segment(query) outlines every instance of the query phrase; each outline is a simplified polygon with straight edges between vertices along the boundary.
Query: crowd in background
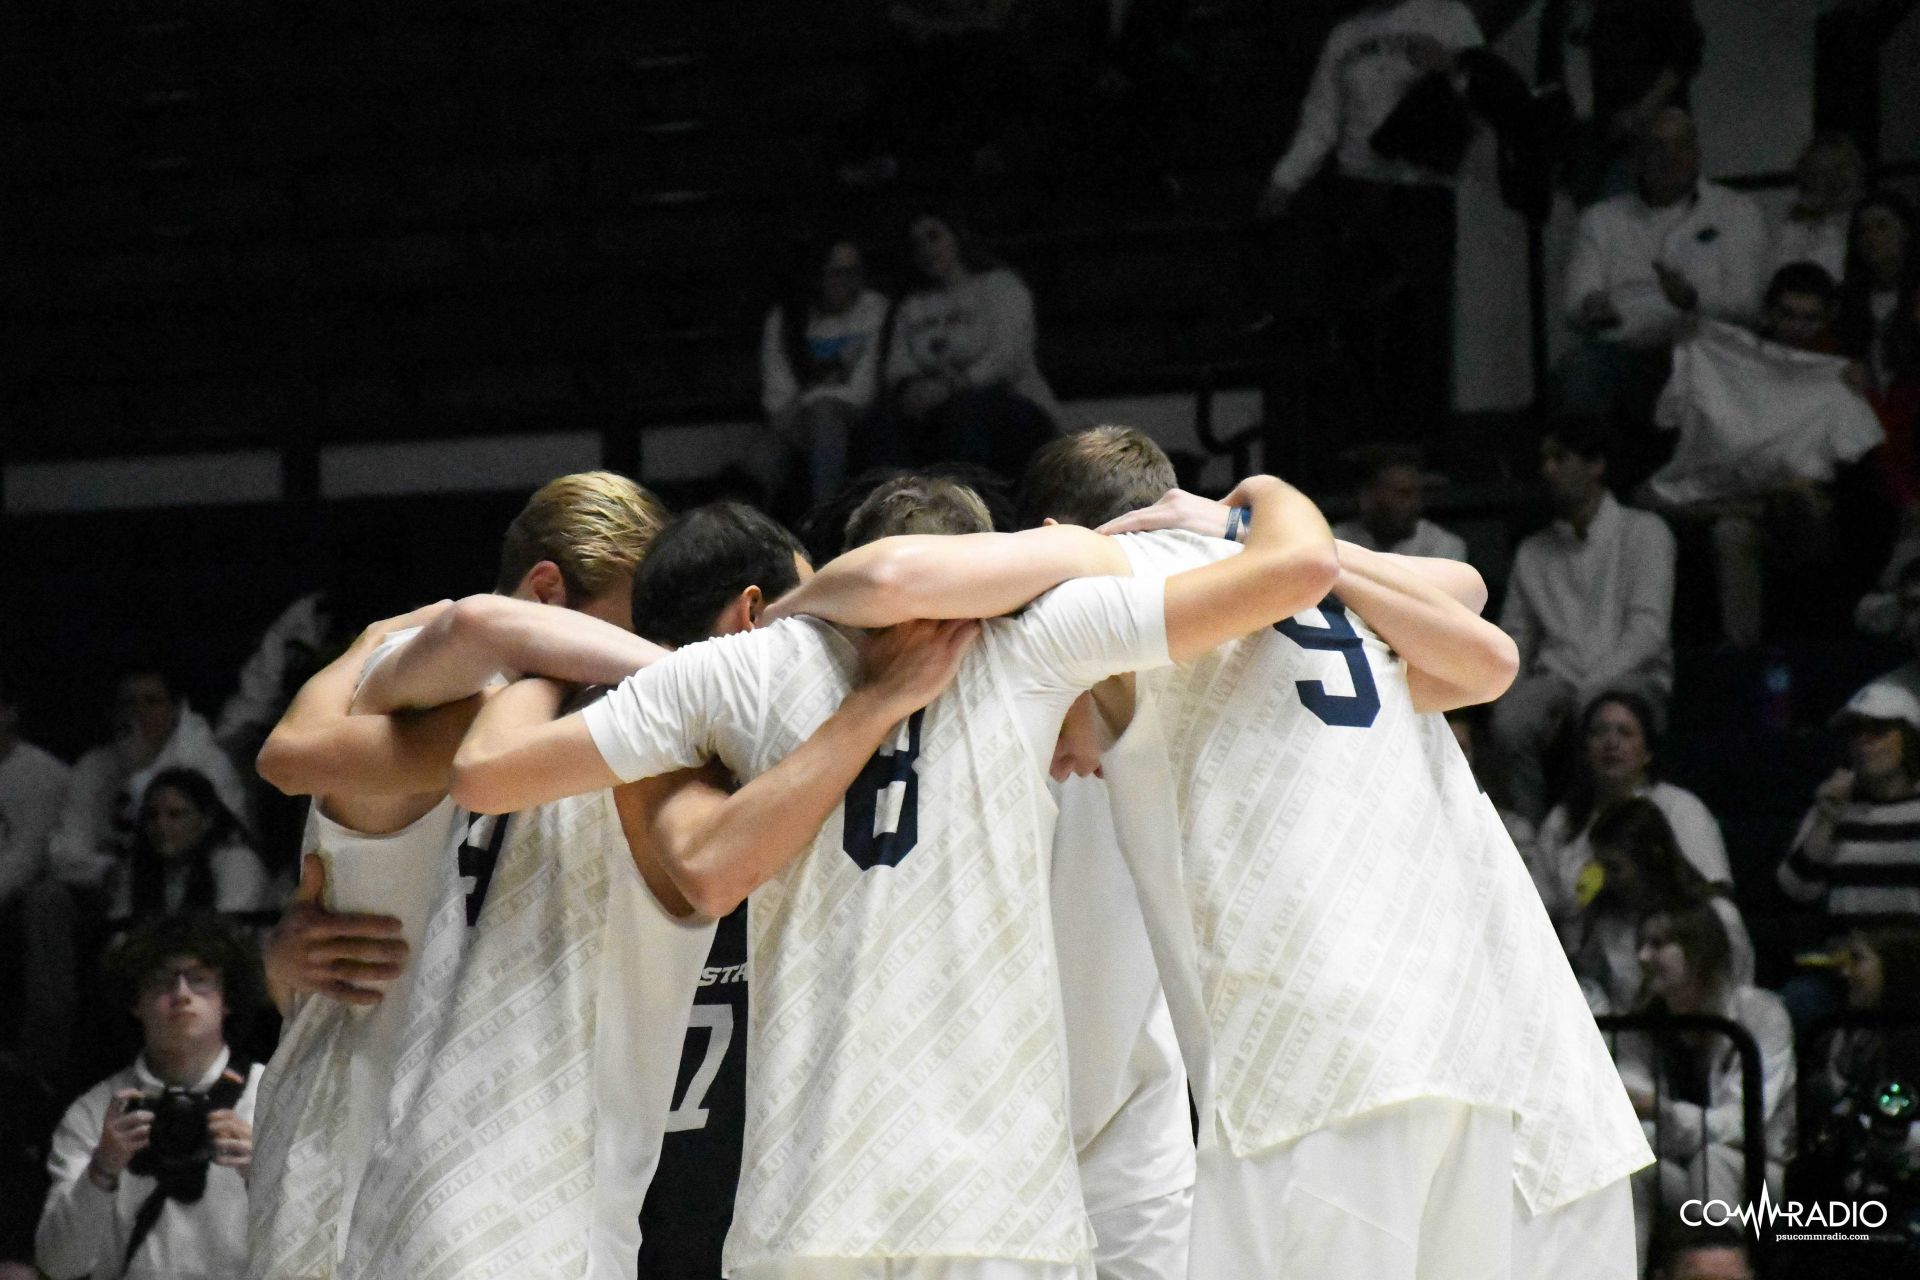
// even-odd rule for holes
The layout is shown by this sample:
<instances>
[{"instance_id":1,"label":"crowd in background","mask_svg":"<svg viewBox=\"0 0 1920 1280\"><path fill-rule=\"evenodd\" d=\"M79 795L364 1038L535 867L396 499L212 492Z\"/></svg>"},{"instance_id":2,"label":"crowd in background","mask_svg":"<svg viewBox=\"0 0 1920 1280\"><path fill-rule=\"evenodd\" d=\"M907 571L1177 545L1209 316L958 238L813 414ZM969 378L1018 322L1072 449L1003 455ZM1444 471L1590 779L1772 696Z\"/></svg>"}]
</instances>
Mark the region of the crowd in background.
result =
<instances>
[{"instance_id":1,"label":"crowd in background","mask_svg":"<svg viewBox=\"0 0 1920 1280\"><path fill-rule=\"evenodd\" d=\"M1580 206L1574 251L1557 290L1573 337L1544 394L1538 469L1552 521L1520 542L1496 596L1523 658L1520 679L1492 708L1455 717L1456 732L1505 819L1596 1014L1715 1015L1743 1027L1760 1052L1762 1131L1747 1131L1741 1058L1726 1035L1704 1030L1616 1037L1622 1079L1662 1158L1642 1179L1643 1223L1691 1196L1741 1201L1747 1143L1760 1142L1773 1197L1920 1198L1920 634L1920 252L1914 209L1841 134L1807 141L1787 214L1770 220L1750 197L1706 180L1687 89L1710 43L1685 3L1550 4L1553 82L1520 93L1458 0L1403 0L1369 6L1334 29L1258 211L1284 241L1296 199L1318 176L1340 232L1323 250L1364 346L1395 352L1389 390L1414 425L1447 413L1453 341L1454 175L1474 128L1496 130L1508 200L1537 213L1543 181L1559 183ZM69 1185L119 1186L112 1126L137 1124L115 1100L173 1034L158 1006L223 1000L188 1056L210 1081L271 1052L273 1028L232 1022L255 1004L244 958L291 891L295 850L285 804L254 779L252 753L305 669L355 619L329 618L309 596L274 625L213 720L188 705L162 663L132 666L109 681L114 735L68 765L22 737L19 691L0 684L0 911L21 943L0 959L10 1095L30 1102L9 1115L0 1204L43 1203L36 1160L60 1106L116 1066L67 1113L93 1151L54 1156L52 1218L76 1231ZM911 278L890 298L867 275L868 245L845 233L808 240L765 316L759 362L766 433L753 470L767 502L832 510L850 478L876 467L956 463L1007 476L1059 425L1060 408L1039 365L1034 295L952 212L925 210L903 228ZM1814 629L1811 612L1914 647L1914 661L1871 678L1831 714L1835 770L1807 781L1806 817L1781 847L1734 856L1704 799L1664 776L1663 735L1693 692L1675 674L1675 612L1707 619L1708 646L1735 656ZM951 153L990 179L1023 98L1013 5L914 1L892 5L870 110L849 125L838 177L853 189L886 186L917 153ZM1355 453L1357 511L1337 534L1373 549L1467 560L1468 542L1426 515L1430 459L1415 438ZM1116 86L1153 82L1152 5L1119 6L1103 47ZM1742 915L1756 865L1801 914L1796 929L1762 938ZM0 1261L30 1257L37 1214L0 1214ZM1736 1250L1737 1239L1660 1244L1649 1267L1678 1277L1682 1247ZM226 917L235 935L167 934L198 912Z\"/></svg>"}]
</instances>

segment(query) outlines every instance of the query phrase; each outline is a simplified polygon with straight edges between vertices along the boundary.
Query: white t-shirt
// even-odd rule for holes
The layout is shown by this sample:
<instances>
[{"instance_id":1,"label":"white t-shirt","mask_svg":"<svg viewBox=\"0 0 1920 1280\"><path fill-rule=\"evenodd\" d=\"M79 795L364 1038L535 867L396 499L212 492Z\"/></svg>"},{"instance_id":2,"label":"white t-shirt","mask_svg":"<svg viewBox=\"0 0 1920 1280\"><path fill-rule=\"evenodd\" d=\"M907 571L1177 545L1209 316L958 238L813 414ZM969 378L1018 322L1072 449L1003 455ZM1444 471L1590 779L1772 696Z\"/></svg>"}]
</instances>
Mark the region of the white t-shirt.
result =
<instances>
[{"instance_id":1,"label":"white t-shirt","mask_svg":"<svg viewBox=\"0 0 1920 1280\"><path fill-rule=\"evenodd\" d=\"M1515 1114L1516 1184L1534 1213L1556 1207L1623 1177L1650 1159L1639 1126L1525 868L1441 716L1414 713L1404 663L1357 617L1333 601L1139 682L1141 711L1105 762L1122 840L1149 911L1149 927L1205 1124L1211 1118L1235 1155L1248 1156L1381 1106L1423 1096L1509 1109ZM1136 574L1161 577L1236 553L1234 544L1174 532L1120 538Z\"/></svg>"},{"instance_id":2,"label":"white t-shirt","mask_svg":"<svg viewBox=\"0 0 1920 1280\"><path fill-rule=\"evenodd\" d=\"M1120 851L1105 783L1101 779L1073 777L1054 787L1059 814L1054 836L1051 883L1068 1055L1072 1130L1086 1205L1090 1215L1151 1200L1194 1185L1195 1163L1186 1078L1133 881Z\"/></svg>"},{"instance_id":3,"label":"white t-shirt","mask_svg":"<svg viewBox=\"0 0 1920 1280\"><path fill-rule=\"evenodd\" d=\"M723 1261L727 1269L780 1258L975 1257L1080 1264L1091 1244L1070 1135L1059 982L1048 905L1048 867L1055 808L1044 781L1062 716L1077 693L1110 674L1167 662L1160 584L1091 578L1056 588L1017 619L991 620L946 693L902 724L824 825L811 850L758 890L750 902L748 1082L742 1177ZM596 744L617 776L629 780L718 758L747 780L767 771L801 744L839 705L857 678L857 652L843 633L813 619L797 619L687 647L629 680L585 714Z\"/></svg>"},{"instance_id":4,"label":"white t-shirt","mask_svg":"<svg viewBox=\"0 0 1920 1280\"><path fill-rule=\"evenodd\" d=\"M1655 410L1658 425L1681 433L1674 455L1648 482L1648 489L1662 502L1679 503L1757 496L1791 481L1831 483L1838 467L1854 462L1883 440L1884 432L1871 406L1842 381L1846 360L1769 342L1740 327L1704 320L1697 333L1675 347L1672 373Z\"/></svg>"}]
</instances>

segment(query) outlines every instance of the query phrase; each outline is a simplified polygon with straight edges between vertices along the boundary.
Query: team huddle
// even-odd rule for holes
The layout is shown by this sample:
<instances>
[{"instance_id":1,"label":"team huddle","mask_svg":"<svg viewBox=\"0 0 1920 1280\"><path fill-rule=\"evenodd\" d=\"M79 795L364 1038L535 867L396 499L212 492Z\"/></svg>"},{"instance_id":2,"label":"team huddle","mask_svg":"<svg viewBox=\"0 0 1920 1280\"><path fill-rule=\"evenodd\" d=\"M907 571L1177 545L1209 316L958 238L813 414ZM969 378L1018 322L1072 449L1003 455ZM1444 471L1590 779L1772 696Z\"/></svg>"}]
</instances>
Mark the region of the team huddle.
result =
<instances>
[{"instance_id":1,"label":"team huddle","mask_svg":"<svg viewBox=\"0 0 1920 1280\"><path fill-rule=\"evenodd\" d=\"M644 489L602 472L545 486L507 530L496 591L377 624L302 689L260 756L270 782L313 798L303 890L348 922L376 913L400 921L387 953L309 954L257 1106L248 1267L255 1278L641 1276L641 1211L667 1134L711 1083L717 1051L684 1080L683 1047L746 1039L744 1136L721 1270L736 1280L1253 1280L1299 1277L1632 1277L1636 1254L1628 1176L1652 1155L1525 868L1439 713L1499 696L1514 675L1513 645L1479 615L1485 588L1471 568L1337 546L1315 505L1279 479L1252 477L1220 503L1178 492L1166 456L1140 432L1102 427L1047 444L1020 478L1021 531L995 533L980 497L950 478L910 475L881 483L847 518L843 554L813 571L790 533L749 507L720 503L669 519ZM696 1002L719 920L746 902L746 1025Z\"/></svg>"}]
</instances>

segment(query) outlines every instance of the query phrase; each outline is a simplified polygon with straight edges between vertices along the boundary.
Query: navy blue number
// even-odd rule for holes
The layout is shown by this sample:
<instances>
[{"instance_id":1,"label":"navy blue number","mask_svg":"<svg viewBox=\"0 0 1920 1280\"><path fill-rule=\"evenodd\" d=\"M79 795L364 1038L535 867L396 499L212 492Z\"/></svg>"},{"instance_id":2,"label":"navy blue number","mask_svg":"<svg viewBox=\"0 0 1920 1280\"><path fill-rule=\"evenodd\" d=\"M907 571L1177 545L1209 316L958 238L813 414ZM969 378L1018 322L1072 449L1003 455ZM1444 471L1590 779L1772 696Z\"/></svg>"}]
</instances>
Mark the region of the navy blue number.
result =
<instances>
[{"instance_id":1,"label":"navy blue number","mask_svg":"<svg viewBox=\"0 0 1920 1280\"><path fill-rule=\"evenodd\" d=\"M1318 606L1326 625L1317 627L1292 618L1275 623L1274 628L1303 648L1340 653L1346 664L1354 691L1351 695L1329 693L1321 680L1303 680L1294 682L1303 706L1329 726L1365 728L1372 725L1380 709L1380 700L1361 637L1356 633L1343 607L1330 596Z\"/></svg>"},{"instance_id":2,"label":"navy blue number","mask_svg":"<svg viewBox=\"0 0 1920 1280\"><path fill-rule=\"evenodd\" d=\"M883 746L870 758L845 795L843 829L843 852L864 871L879 866L896 866L915 846L917 839L918 761L925 710L910 715L894 742Z\"/></svg>"},{"instance_id":3,"label":"navy blue number","mask_svg":"<svg viewBox=\"0 0 1920 1280\"><path fill-rule=\"evenodd\" d=\"M477 923L507 832L509 815L474 815L457 850L458 870L466 890L465 898L467 923L471 927Z\"/></svg>"}]
</instances>

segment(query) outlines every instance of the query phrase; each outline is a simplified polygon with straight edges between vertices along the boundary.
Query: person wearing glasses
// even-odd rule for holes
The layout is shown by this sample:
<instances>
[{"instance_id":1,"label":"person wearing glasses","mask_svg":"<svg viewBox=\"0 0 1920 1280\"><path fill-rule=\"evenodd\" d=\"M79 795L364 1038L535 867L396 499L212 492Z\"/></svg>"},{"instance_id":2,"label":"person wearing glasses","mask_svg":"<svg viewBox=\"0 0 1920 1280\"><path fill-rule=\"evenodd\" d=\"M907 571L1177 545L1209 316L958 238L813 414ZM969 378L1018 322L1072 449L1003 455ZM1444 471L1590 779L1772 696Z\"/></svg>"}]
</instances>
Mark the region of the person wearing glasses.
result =
<instances>
[{"instance_id":1,"label":"person wearing glasses","mask_svg":"<svg viewBox=\"0 0 1920 1280\"><path fill-rule=\"evenodd\" d=\"M265 998L256 955L236 931L209 916L169 916L132 931L105 961L114 989L143 1029L143 1049L130 1065L89 1089L68 1108L55 1134L48 1166L52 1184L36 1232L36 1265L52 1280L157 1280L161 1277L238 1275L245 1264L248 1172L251 1164L253 1102L263 1067L243 1061L227 1044L227 1020L246 1015Z\"/></svg>"}]
</instances>

